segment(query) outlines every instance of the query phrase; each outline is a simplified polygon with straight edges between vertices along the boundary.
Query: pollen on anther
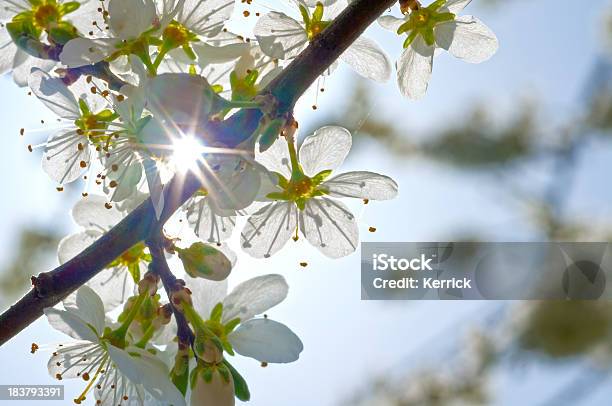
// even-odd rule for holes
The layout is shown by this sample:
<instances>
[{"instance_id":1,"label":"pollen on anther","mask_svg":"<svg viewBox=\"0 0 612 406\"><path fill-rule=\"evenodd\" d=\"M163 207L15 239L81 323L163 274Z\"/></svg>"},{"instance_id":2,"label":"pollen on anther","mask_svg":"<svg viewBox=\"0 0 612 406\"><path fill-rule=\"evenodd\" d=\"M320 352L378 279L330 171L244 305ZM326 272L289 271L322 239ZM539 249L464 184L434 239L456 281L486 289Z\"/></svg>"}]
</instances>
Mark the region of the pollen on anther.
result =
<instances>
[{"instance_id":1,"label":"pollen on anther","mask_svg":"<svg viewBox=\"0 0 612 406\"><path fill-rule=\"evenodd\" d=\"M59 193L60 192L64 191L64 188L60 186L61 187L57 187L56 189Z\"/></svg>"},{"instance_id":2,"label":"pollen on anther","mask_svg":"<svg viewBox=\"0 0 612 406\"><path fill-rule=\"evenodd\" d=\"M89 374L86 371L84 374L83 372L82 378L86 381L88 381L90 378Z\"/></svg>"},{"instance_id":3,"label":"pollen on anther","mask_svg":"<svg viewBox=\"0 0 612 406\"><path fill-rule=\"evenodd\" d=\"M20 135L23 136L25 132L25 130L26 129L22 128L20 130Z\"/></svg>"},{"instance_id":4,"label":"pollen on anther","mask_svg":"<svg viewBox=\"0 0 612 406\"><path fill-rule=\"evenodd\" d=\"M61 380L62 380L62 375L59 373L58 373L55 375L56 379Z\"/></svg>"},{"instance_id":5,"label":"pollen on anther","mask_svg":"<svg viewBox=\"0 0 612 406\"><path fill-rule=\"evenodd\" d=\"M376 232L377 229L374 227L369 227L368 231L372 233Z\"/></svg>"},{"instance_id":6,"label":"pollen on anther","mask_svg":"<svg viewBox=\"0 0 612 406\"><path fill-rule=\"evenodd\" d=\"M261 364L261 368L262 367L264 368L268 366L268 363L266 362L262 362Z\"/></svg>"},{"instance_id":7,"label":"pollen on anther","mask_svg":"<svg viewBox=\"0 0 612 406\"><path fill-rule=\"evenodd\" d=\"M85 168L87 167L87 163L84 161L80 161L80 166L81 168Z\"/></svg>"},{"instance_id":8,"label":"pollen on anther","mask_svg":"<svg viewBox=\"0 0 612 406\"><path fill-rule=\"evenodd\" d=\"M33 152L33 148L31 144L27 146L29 152Z\"/></svg>"},{"instance_id":9,"label":"pollen on anther","mask_svg":"<svg viewBox=\"0 0 612 406\"><path fill-rule=\"evenodd\" d=\"M300 266L303 267L307 267L308 265L308 263L306 262L300 262Z\"/></svg>"},{"instance_id":10,"label":"pollen on anther","mask_svg":"<svg viewBox=\"0 0 612 406\"><path fill-rule=\"evenodd\" d=\"M108 203L105 203L105 207L108 209L111 209L112 208L112 204Z\"/></svg>"},{"instance_id":11,"label":"pollen on anther","mask_svg":"<svg viewBox=\"0 0 612 406\"><path fill-rule=\"evenodd\" d=\"M39 347L36 343L32 343L31 346L31 353L34 354L39 348Z\"/></svg>"},{"instance_id":12,"label":"pollen on anther","mask_svg":"<svg viewBox=\"0 0 612 406\"><path fill-rule=\"evenodd\" d=\"M365 205L367 205L369 203L369 199L363 199L364 206Z\"/></svg>"}]
</instances>

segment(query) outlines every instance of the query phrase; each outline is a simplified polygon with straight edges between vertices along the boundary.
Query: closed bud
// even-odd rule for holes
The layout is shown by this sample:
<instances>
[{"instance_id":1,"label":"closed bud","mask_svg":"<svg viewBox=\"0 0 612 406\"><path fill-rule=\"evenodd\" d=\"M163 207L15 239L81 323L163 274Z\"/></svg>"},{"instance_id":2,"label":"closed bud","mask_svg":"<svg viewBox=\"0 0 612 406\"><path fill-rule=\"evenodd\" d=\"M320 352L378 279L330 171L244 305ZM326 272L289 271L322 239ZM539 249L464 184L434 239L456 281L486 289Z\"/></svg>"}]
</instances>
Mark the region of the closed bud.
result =
<instances>
[{"instance_id":1,"label":"closed bud","mask_svg":"<svg viewBox=\"0 0 612 406\"><path fill-rule=\"evenodd\" d=\"M231 374L222 372L228 372L223 365L219 366L205 366L196 368L194 379L192 381L191 406L235 406L234 384Z\"/></svg>"},{"instance_id":2,"label":"closed bud","mask_svg":"<svg viewBox=\"0 0 612 406\"><path fill-rule=\"evenodd\" d=\"M141 280L138 284L138 288L139 294L143 294L144 292L148 292L148 294L152 296L156 294L158 285L160 279L158 275L152 272L148 271Z\"/></svg>"},{"instance_id":3,"label":"closed bud","mask_svg":"<svg viewBox=\"0 0 612 406\"><path fill-rule=\"evenodd\" d=\"M215 281L221 281L227 278L230 273L232 268L232 264L230 260L223 252L212 246L201 242L193 243L188 249L176 249L186 271L191 277L198 277Z\"/></svg>"}]
</instances>

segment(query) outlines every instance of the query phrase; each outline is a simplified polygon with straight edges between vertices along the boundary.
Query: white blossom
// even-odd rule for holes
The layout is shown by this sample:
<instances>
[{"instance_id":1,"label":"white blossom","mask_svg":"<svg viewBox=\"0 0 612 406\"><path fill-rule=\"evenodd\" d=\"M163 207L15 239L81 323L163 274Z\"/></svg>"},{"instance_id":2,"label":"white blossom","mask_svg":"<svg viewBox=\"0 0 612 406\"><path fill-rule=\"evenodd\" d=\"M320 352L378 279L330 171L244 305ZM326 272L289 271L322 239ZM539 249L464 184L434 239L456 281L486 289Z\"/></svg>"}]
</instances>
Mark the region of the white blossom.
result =
<instances>
[{"instance_id":1,"label":"white blossom","mask_svg":"<svg viewBox=\"0 0 612 406\"><path fill-rule=\"evenodd\" d=\"M224 337L218 337L230 343L233 350L238 354L255 359L261 362L274 363L288 363L296 361L304 347L298 336L285 325L265 317L254 317L264 313L284 300L288 292L288 286L284 278L279 275L265 275L250 279L236 286L231 293L227 294L227 282L217 283L200 279L188 279L187 283L193 293L193 301L195 309L205 320L218 303L222 303L222 313L221 324L226 325L234 320L239 318L239 325Z\"/></svg>"},{"instance_id":2,"label":"white blossom","mask_svg":"<svg viewBox=\"0 0 612 406\"><path fill-rule=\"evenodd\" d=\"M404 43L404 50L396 64L398 85L403 95L413 99L420 99L425 95L433 69L433 59L437 49L444 49L456 57L470 63L481 63L491 58L496 52L499 45L495 34L484 24L474 16L457 16L472 0L438 0L427 7L419 7L410 12L403 18L399 18L388 15L379 18L379 24L384 28L396 32L400 35L407 34L408 36Z\"/></svg>"},{"instance_id":3,"label":"white blossom","mask_svg":"<svg viewBox=\"0 0 612 406\"><path fill-rule=\"evenodd\" d=\"M168 370L164 363L148 351L132 346L118 346L109 338L106 329L113 327L105 319L105 310L101 299L90 287L82 286L77 292L74 306L70 305L64 310L53 308L45 308L44 312L51 326L78 341L58 345L48 363L49 374L57 379L81 378L88 383L82 394L74 400L80 404L95 384L95 396L98 404L107 406L124 405L145 405L145 398L151 397L165 404L171 404L176 406L185 405L185 399L168 378Z\"/></svg>"},{"instance_id":4,"label":"white blossom","mask_svg":"<svg viewBox=\"0 0 612 406\"><path fill-rule=\"evenodd\" d=\"M272 11L263 16L258 20L254 32L263 51L271 57L286 60L293 59L305 49L309 42L314 40L333 20L346 6L346 0L336 1L327 6L320 2L296 0L296 4L300 11L302 22L297 20L283 13ZM366 78L381 82L387 81L391 73L391 64L385 52L373 41L365 37L359 37L339 58L353 68L357 73Z\"/></svg>"},{"instance_id":5,"label":"white blossom","mask_svg":"<svg viewBox=\"0 0 612 406\"><path fill-rule=\"evenodd\" d=\"M344 173L328 178L332 172L342 164L350 149L352 141L350 132L344 128L332 126L321 128L304 140L298 155L292 141L285 143L280 140L274 143L271 148L257 156L258 161L277 174L278 178L276 190L268 195L269 200L276 200L266 205L250 217L241 234L241 245L246 252L257 258L269 257L282 248L292 235L297 242L299 230L309 242L327 256L333 258L345 256L356 250L358 243L358 227L354 216L344 204L336 198L347 197L372 200L387 200L396 197L398 189L397 184L389 177L371 172L362 171Z\"/></svg>"}]
</instances>

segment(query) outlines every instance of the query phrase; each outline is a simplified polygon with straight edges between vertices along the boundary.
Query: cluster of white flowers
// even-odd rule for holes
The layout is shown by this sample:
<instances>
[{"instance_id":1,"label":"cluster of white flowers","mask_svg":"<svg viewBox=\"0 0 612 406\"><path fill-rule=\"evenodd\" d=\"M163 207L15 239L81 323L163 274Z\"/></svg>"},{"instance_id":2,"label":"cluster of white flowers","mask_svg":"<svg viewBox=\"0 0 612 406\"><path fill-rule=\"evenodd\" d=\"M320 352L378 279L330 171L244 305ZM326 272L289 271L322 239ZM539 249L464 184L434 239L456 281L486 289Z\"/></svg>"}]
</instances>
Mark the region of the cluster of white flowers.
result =
<instances>
[{"instance_id":1,"label":"cluster of white flowers","mask_svg":"<svg viewBox=\"0 0 612 406\"><path fill-rule=\"evenodd\" d=\"M240 249L256 258L267 258L279 251L291 237L298 242L299 234L326 256L335 259L355 252L359 241L357 219L340 199L387 200L397 196L398 186L390 177L361 170L332 175L349 153L353 136L344 128L327 125L305 138L298 149L296 138L297 122L288 112L277 113L278 101L260 92L311 42L317 39L349 3L345 0L285 0L293 15L274 11L259 15L250 37L230 32L228 24L235 14L235 0L12 0L0 2L0 73L12 71L16 84L25 86L58 117L59 127L43 145L42 168L60 187L83 178L88 187L72 212L74 220L83 230L60 241L59 262L67 262L98 239L149 196L159 219L165 212L168 181L194 175L202 185L175 216L184 216L199 241L183 248L180 236L167 236L162 250L180 259L186 276L159 294L160 274L149 246L141 241L112 261L100 273L63 302L63 308L45 308L49 324L78 341L60 345L49 360L49 372L57 379L80 377L88 383L75 402L80 404L93 391L97 405L165 404L230 405L250 397L246 382L227 360L236 353L256 359L263 364L294 362L304 347L290 328L260 315L284 299L289 288L281 275L262 276L241 283L228 296L226 279L236 264L236 256L226 245L241 217ZM455 17L470 0L439 0L424 8L417 0L402 0L404 18L380 17L381 26L408 35L397 68L401 92L412 99L425 95L436 48L442 48L469 62L483 62L498 49L495 35L475 17ZM384 83L391 75L391 63L383 50L372 40L360 36L339 58L364 78ZM257 109L261 118L256 130L237 139L214 139L210 130L243 109ZM180 334L181 323L193 332L188 343L173 338ZM332 74L335 64L324 73Z\"/></svg>"}]
</instances>

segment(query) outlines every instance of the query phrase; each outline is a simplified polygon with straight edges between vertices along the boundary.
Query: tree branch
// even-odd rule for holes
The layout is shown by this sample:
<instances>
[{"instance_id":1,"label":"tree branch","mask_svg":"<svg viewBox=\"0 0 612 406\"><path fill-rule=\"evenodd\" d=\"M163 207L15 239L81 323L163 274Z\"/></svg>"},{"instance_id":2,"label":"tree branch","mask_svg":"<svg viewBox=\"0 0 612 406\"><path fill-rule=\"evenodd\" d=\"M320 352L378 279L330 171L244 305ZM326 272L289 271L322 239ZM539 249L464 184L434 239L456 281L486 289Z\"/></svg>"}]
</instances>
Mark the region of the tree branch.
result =
<instances>
[{"instance_id":1,"label":"tree branch","mask_svg":"<svg viewBox=\"0 0 612 406\"><path fill-rule=\"evenodd\" d=\"M102 237L74 258L53 270L32 278L33 288L22 298L0 316L0 346L42 315L44 308L54 306L104 268L117 257L134 245L148 238L154 228L164 224L167 220L200 186L197 177L191 174L183 177L175 176L164 189L165 205L161 218L156 222L153 206L149 198ZM296 101L312 84L361 34L378 17L397 0L354 0L325 31L261 92L271 94L277 98L281 112L291 112ZM250 136L257 126L262 113L256 110L239 112L222 123L210 123L206 131L215 141L232 148Z\"/></svg>"}]
</instances>

